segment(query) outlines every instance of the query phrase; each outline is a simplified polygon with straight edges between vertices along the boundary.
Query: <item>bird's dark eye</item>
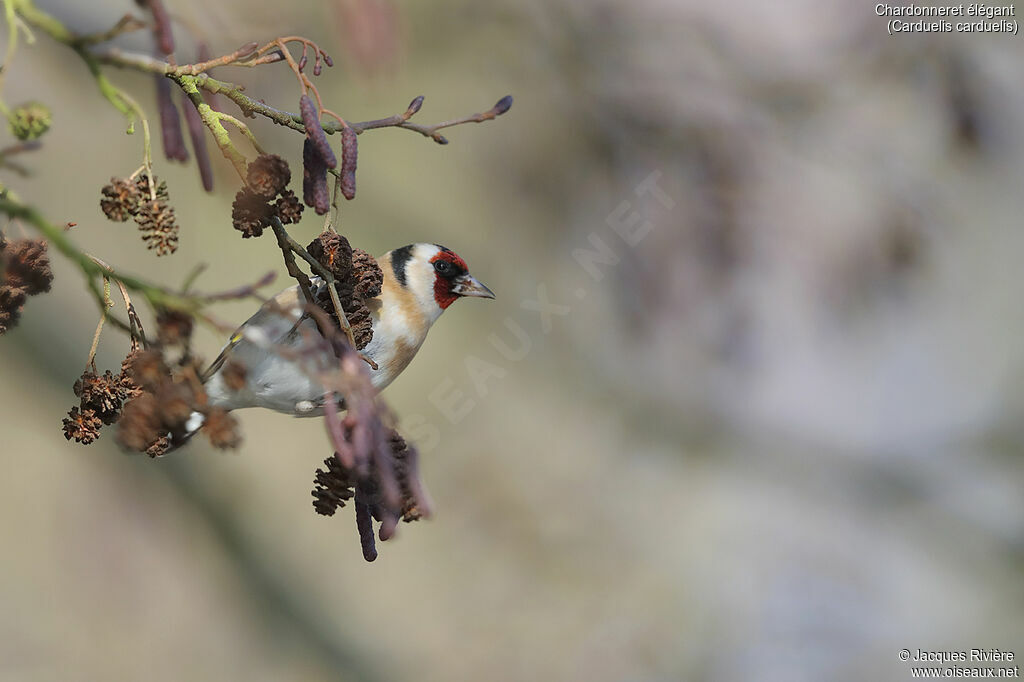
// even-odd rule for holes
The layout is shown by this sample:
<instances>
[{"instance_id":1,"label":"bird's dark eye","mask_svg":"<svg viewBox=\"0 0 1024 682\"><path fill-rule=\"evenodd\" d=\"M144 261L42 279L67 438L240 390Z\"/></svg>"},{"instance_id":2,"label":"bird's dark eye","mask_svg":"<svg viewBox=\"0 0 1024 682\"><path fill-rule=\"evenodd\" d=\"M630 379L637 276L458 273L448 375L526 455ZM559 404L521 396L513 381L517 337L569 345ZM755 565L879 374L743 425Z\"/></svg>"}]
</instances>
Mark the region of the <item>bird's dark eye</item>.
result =
<instances>
[{"instance_id":1,"label":"bird's dark eye","mask_svg":"<svg viewBox=\"0 0 1024 682\"><path fill-rule=\"evenodd\" d=\"M434 263L434 267L437 272L442 275L446 275L450 273L452 269L452 267L450 263L444 260L440 260Z\"/></svg>"}]
</instances>

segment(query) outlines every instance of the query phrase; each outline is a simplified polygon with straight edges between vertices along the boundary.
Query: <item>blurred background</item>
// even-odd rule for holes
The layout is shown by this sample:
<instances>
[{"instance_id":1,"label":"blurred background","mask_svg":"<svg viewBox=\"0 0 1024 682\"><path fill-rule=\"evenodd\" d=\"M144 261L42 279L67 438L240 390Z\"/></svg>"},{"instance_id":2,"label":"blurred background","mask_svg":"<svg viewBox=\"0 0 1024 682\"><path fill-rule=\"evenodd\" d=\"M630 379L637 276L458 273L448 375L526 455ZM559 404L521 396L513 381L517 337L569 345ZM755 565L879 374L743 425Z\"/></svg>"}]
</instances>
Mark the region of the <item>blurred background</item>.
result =
<instances>
[{"instance_id":1,"label":"blurred background","mask_svg":"<svg viewBox=\"0 0 1024 682\"><path fill-rule=\"evenodd\" d=\"M79 273L56 256L54 291L29 301L20 326L0 340L3 469L0 492L0 680L817 680L910 679L898 650L1000 648L1024 655L1024 607L1023 308L1018 299L1024 201L1024 98L1021 41L1002 34L888 35L872 5L801 0L773 3L676 0L324 1L165 0L178 19L179 60L188 62L196 35L220 55L244 43L296 32L319 41L336 59L317 81L328 106L354 121L400 113L415 94L427 95L417 121L428 123L483 110L507 92L516 96L511 112L495 122L451 129L447 148L402 130L371 131L360 138L359 197L343 206L341 232L375 255L413 241L441 242L461 254L498 299L458 303L435 328L416 361L385 394L424 453L423 474L438 511L432 520L403 526L372 565L361 558L350 506L331 519L314 514L309 493L314 470L330 452L321 423L262 412L240 412L246 444L233 456L200 442L161 460L122 454L107 434L89 448L65 441L60 429L98 317ZM242 241L229 224L237 177L218 156L216 191L203 194L195 168L157 159L183 228L179 253L158 260L128 224L109 223L97 207L101 185L138 167L141 149L70 51L41 35L35 47L22 46L4 89L7 102L41 99L55 111L42 151L19 159L35 176L0 178L55 222L75 221L74 240L116 267L177 286L198 261L211 265L196 285L207 292L250 282L272 269L287 283L278 250L267 237ZM37 0L79 33L102 30L136 7L126 0ZM295 111L298 92L284 65L216 72L278 107ZM301 136L262 120L250 122L264 146L299 165ZM109 76L138 97L156 125L152 77L110 68ZM100 344L99 366L117 370L128 341L109 329ZM248 318L253 304L234 301L215 311L232 324ZM306 243L323 224L309 210L292 234ZM212 359L223 340L203 330L197 348ZM116 44L149 52L148 36L132 35Z\"/></svg>"}]
</instances>

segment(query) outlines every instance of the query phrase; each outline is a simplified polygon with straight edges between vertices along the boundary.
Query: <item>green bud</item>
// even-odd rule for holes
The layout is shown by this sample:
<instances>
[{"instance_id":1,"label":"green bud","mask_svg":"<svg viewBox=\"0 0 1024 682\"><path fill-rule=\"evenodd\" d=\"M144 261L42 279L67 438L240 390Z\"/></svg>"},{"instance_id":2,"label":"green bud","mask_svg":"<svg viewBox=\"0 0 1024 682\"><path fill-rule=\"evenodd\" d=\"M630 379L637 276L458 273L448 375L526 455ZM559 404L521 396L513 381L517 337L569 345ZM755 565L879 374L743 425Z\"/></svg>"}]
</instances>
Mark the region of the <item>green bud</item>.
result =
<instances>
[{"instance_id":1,"label":"green bud","mask_svg":"<svg viewBox=\"0 0 1024 682\"><path fill-rule=\"evenodd\" d=\"M36 140L48 130L52 122L52 113L46 105L38 102L27 102L13 109L8 116L9 131L18 139L24 141Z\"/></svg>"}]
</instances>

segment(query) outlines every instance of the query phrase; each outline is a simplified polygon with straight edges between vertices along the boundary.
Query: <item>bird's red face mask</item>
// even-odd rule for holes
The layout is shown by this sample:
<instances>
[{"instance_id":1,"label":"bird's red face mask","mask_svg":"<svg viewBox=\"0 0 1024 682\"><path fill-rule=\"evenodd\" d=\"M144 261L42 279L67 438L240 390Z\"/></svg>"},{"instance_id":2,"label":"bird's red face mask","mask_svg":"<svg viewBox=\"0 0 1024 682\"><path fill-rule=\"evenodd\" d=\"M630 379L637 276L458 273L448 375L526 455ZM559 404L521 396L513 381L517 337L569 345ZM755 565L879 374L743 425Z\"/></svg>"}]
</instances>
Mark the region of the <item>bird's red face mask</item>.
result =
<instances>
[{"instance_id":1,"label":"bird's red face mask","mask_svg":"<svg viewBox=\"0 0 1024 682\"><path fill-rule=\"evenodd\" d=\"M495 296L491 290L469 274L468 267L463 259L450 250L444 247L440 247L440 252L430 260L435 272L434 295L438 306L443 310L452 304L458 297L478 297L495 299Z\"/></svg>"}]
</instances>

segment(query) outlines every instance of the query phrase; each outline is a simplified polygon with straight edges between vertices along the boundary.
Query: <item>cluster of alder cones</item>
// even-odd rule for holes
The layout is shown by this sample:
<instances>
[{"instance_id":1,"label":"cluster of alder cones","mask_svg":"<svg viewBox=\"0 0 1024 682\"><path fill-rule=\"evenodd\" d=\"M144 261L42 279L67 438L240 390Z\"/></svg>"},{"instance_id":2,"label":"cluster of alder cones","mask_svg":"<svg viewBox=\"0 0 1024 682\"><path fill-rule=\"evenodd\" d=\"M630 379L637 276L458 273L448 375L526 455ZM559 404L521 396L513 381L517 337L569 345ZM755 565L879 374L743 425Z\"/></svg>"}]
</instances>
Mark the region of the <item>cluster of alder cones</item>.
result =
<instances>
[{"instance_id":1,"label":"cluster of alder cones","mask_svg":"<svg viewBox=\"0 0 1024 682\"><path fill-rule=\"evenodd\" d=\"M158 343L145 350L133 349L124 360L118 375L107 370L100 375L94 367L87 368L73 386L75 394L80 400L79 405L72 407L63 423L65 438L84 444L95 442L103 425L119 424L116 439L125 449L158 457L186 435L186 423L195 412L204 417L202 431L214 446L222 449L237 447L241 441L236 420L223 409L210 407L200 377L201 360L189 352L193 322L189 314L168 310L157 315ZM181 350L177 361L169 362L170 350L177 347ZM244 384L244 370L229 373L233 376L241 373L238 381Z\"/></svg>"},{"instance_id":2,"label":"cluster of alder cones","mask_svg":"<svg viewBox=\"0 0 1024 682\"><path fill-rule=\"evenodd\" d=\"M300 219L304 208L294 193L286 188L291 178L291 171L286 161L278 155L266 154L260 156L248 166L246 184L236 195L232 208L232 225L242 233L243 238L259 237L270 224L271 219L276 216L284 224L297 223Z\"/></svg>"},{"instance_id":3,"label":"cluster of alder cones","mask_svg":"<svg viewBox=\"0 0 1024 682\"><path fill-rule=\"evenodd\" d=\"M146 172L141 172L133 178L112 178L109 184L102 188L100 205L103 212L109 219L118 222L124 222L131 218L135 220L143 239L150 249L155 250L158 256L169 255L177 250L179 235L179 229L174 210L170 205L166 183Z\"/></svg>"},{"instance_id":4,"label":"cluster of alder cones","mask_svg":"<svg viewBox=\"0 0 1024 682\"><path fill-rule=\"evenodd\" d=\"M18 324L21 312L28 298L49 291L53 280L47 249L47 244L44 240L34 239L26 239L7 241L0 234L0 336Z\"/></svg>"},{"instance_id":5,"label":"cluster of alder cones","mask_svg":"<svg viewBox=\"0 0 1024 682\"><path fill-rule=\"evenodd\" d=\"M309 254L318 260L335 277L335 288L351 328L357 351L362 349L372 340L372 319L365 301L380 295L384 276L375 258L365 251L351 246L345 237L334 232L323 232L306 247ZM322 282L314 292L317 304L337 322L327 288Z\"/></svg>"}]
</instances>

